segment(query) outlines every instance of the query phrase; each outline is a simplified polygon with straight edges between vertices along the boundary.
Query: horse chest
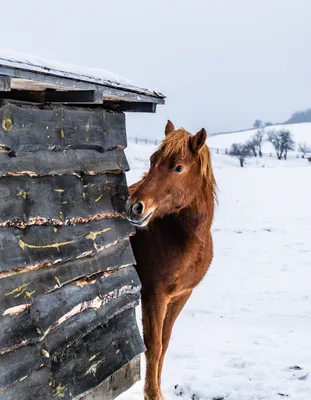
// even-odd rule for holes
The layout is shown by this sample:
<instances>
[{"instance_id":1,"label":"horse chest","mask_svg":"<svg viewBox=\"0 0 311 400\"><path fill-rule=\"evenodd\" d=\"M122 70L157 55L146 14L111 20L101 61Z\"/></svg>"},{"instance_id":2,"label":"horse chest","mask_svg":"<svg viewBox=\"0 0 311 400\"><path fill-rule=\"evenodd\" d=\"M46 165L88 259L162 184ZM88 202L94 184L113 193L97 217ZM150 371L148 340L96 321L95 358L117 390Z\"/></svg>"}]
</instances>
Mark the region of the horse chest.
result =
<instances>
[{"instance_id":1,"label":"horse chest","mask_svg":"<svg viewBox=\"0 0 311 400\"><path fill-rule=\"evenodd\" d=\"M179 224L175 223L174 219L170 219L151 226L149 230L139 230L131 240L132 245L137 264L136 267L143 286L153 286L157 281L168 295L174 296L184 291L190 290L197 286L204 276L207 270L211 260L211 245L209 232L203 233L200 238L196 231L192 231L191 234Z\"/></svg>"}]
</instances>

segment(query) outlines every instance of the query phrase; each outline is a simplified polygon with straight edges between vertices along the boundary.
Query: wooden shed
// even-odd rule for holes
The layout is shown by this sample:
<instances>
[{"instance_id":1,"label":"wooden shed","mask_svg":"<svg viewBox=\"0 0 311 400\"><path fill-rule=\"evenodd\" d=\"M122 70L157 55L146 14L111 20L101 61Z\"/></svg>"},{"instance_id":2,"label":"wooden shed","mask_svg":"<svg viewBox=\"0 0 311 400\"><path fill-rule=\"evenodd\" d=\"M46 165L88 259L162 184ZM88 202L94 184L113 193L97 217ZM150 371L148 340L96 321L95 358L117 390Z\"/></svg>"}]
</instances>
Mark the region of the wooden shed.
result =
<instances>
[{"instance_id":1,"label":"wooden shed","mask_svg":"<svg viewBox=\"0 0 311 400\"><path fill-rule=\"evenodd\" d=\"M90 73L70 71L40 65L28 60L13 59L0 55L0 314L0 400L69 399L112 399L129 388L140 376L140 355L145 348L136 323L135 310L140 298L140 283L133 264L134 260L129 240L134 231L124 217L124 206L128 195L125 173L129 168L124 152L127 142L124 112L155 112L157 105L165 103L163 95Z\"/></svg>"}]
</instances>

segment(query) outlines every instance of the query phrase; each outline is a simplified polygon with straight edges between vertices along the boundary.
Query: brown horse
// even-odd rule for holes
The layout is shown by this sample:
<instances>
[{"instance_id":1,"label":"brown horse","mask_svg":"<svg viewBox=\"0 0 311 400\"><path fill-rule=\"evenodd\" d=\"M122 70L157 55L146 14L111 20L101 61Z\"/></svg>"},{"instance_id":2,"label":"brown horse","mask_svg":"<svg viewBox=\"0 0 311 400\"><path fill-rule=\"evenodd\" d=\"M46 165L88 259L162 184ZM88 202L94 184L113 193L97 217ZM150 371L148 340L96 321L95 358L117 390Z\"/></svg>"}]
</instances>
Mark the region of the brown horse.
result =
<instances>
[{"instance_id":1,"label":"brown horse","mask_svg":"<svg viewBox=\"0 0 311 400\"><path fill-rule=\"evenodd\" d=\"M130 196L127 203L127 219L138 228L131 241L137 265L136 266L142 285L142 312L144 339L147 350L146 358L145 400L163 400L161 393L161 375L165 353L168 347L172 329L176 319L190 296L194 288L201 281L208 269L213 257L211 230L216 196L216 184L213 173L209 149L206 145L206 132L203 128L194 136L183 129L176 129L169 120L165 129L165 138L156 152L151 156L149 172L138 182L129 188Z\"/></svg>"}]
</instances>

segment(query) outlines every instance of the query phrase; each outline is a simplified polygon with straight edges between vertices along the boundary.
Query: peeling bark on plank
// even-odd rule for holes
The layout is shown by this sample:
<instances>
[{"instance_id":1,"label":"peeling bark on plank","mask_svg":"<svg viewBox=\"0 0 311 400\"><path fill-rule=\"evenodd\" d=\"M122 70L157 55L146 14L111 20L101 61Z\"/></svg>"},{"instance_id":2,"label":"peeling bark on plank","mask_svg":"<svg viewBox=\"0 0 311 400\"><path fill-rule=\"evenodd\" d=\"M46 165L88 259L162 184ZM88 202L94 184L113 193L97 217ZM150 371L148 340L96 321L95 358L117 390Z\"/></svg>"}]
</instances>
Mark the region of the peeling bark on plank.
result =
<instances>
[{"instance_id":1,"label":"peeling bark on plank","mask_svg":"<svg viewBox=\"0 0 311 400\"><path fill-rule=\"evenodd\" d=\"M121 173L129 170L129 168L124 152L119 150L113 150L102 153L95 150L73 150L71 149L64 152L55 151L39 151L32 153L23 153L23 155L16 157L11 157L4 153L0 153L0 176L38 176L51 175L82 174L93 175L107 173Z\"/></svg>"},{"instance_id":2,"label":"peeling bark on plank","mask_svg":"<svg viewBox=\"0 0 311 400\"><path fill-rule=\"evenodd\" d=\"M66 348L72 345L100 325L108 323L110 319L126 310L137 306L140 296L139 292L133 293L124 292L121 296L111 300L102 307L98 309L88 309L75 315L56 328L51 332L41 341L35 344L22 347L10 352L0 355L0 390L3 390L40 367L49 363L57 358L62 358L62 354Z\"/></svg>"},{"instance_id":3,"label":"peeling bark on plank","mask_svg":"<svg viewBox=\"0 0 311 400\"><path fill-rule=\"evenodd\" d=\"M98 326L108 323L110 319L123 312L138 305L139 293L133 294L126 294L123 296L112 300L99 310L89 309L78 314L66 321L43 339L42 341L32 345L28 345L7 353L0 355L0 391L5 390L15 384L24 377L29 375L38 368L49 364L57 359L61 359L65 349L80 340Z\"/></svg>"},{"instance_id":4,"label":"peeling bark on plank","mask_svg":"<svg viewBox=\"0 0 311 400\"><path fill-rule=\"evenodd\" d=\"M84 219L98 218L112 215L124 213L124 204L128 196L128 192L125 174L118 175L112 174L102 174L104 175L76 177L68 175L64 176L42 177L33 178L29 177L1 177L0 182L0 227L13 226L23 227L34 224L43 224L62 225L80 222Z\"/></svg>"},{"instance_id":5,"label":"peeling bark on plank","mask_svg":"<svg viewBox=\"0 0 311 400\"><path fill-rule=\"evenodd\" d=\"M83 109L77 110L69 110L58 108L51 110L34 109L30 110L16 105L6 104L0 110L0 121L2 121L2 129L0 126L0 142L10 148L17 154L23 152L24 146L44 145L45 146L57 146L63 150L68 146L86 144L90 146L96 146L100 147L102 151L117 147L126 148L125 117L123 113L116 113L105 110L99 110L87 111ZM10 130L6 129L5 121L10 121Z\"/></svg>"},{"instance_id":6,"label":"peeling bark on plank","mask_svg":"<svg viewBox=\"0 0 311 400\"><path fill-rule=\"evenodd\" d=\"M81 287L73 283L70 283L54 291L38 297L34 302L32 306L28 308L21 314L17 316L8 316L2 317L1 323L2 333L0 340L0 352L5 353L30 343L35 343L42 339L53 331L57 327L73 316L89 308L99 308L115 298L122 296L123 293L137 293L140 289L140 283L134 267L126 267L115 271L107 276L101 273L95 276L91 282Z\"/></svg>"},{"instance_id":7,"label":"peeling bark on plank","mask_svg":"<svg viewBox=\"0 0 311 400\"><path fill-rule=\"evenodd\" d=\"M126 239L91 256L63 263L59 263L48 267L41 268L37 270L14 275L6 278L2 278L0 282L0 315L10 308L24 305L32 302L39 296L73 281L88 275L92 275L119 267L125 265L134 264L135 261L129 240Z\"/></svg>"},{"instance_id":8,"label":"peeling bark on plank","mask_svg":"<svg viewBox=\"0 0 311 400\"><path fill-rule=\"evenodd\" d=\"M139 333L133 309L129 309L114 317L106 324L95 329L66 349L61 355L53 360L46 366L35 371L15 385L0 394L0 400L34 400L32 399L43 400L54 399L61 396L64 400L76 398L90 389L97 386L116 371L132 360L145 349Z\"/></svg>"},{"instance_id":9,"label":"peeling bark on plank","mask_svg":"<svg viewBox=\"0 0 311 400\"><path fill-rule=\"evenodd\" d=\"M29 270L38 268L40 266L46 266L64 261L86 256L101 250L106 246L135 232L126 219L115 218L68 226L64 226L55 231L53 226L30 226L25 229L11 228L0 228L0 278Z\"/></svg>"}]
</instances>

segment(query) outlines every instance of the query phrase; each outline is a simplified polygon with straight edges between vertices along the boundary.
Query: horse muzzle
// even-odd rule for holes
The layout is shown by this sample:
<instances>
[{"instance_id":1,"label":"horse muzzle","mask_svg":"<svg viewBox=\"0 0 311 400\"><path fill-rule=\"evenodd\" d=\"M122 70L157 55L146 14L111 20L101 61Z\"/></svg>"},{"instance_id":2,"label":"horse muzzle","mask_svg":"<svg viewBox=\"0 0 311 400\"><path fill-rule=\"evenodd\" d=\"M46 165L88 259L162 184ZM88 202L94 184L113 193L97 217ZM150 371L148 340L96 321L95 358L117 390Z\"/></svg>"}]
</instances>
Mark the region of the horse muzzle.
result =
<instances>
[{"instance_id":1,"label":"horse muzzle","mask_svg":"<svg viewBox=\"0 0 311 400\"><path fill-rule=\"evenodd\" d=\"M128 200L126 204L126 217L131 224L137 227L143 227L147 225L154 211L154 209L146 209L144 202L140 201L137 202L133 204Z\"/></svg>"}]
</instances>

